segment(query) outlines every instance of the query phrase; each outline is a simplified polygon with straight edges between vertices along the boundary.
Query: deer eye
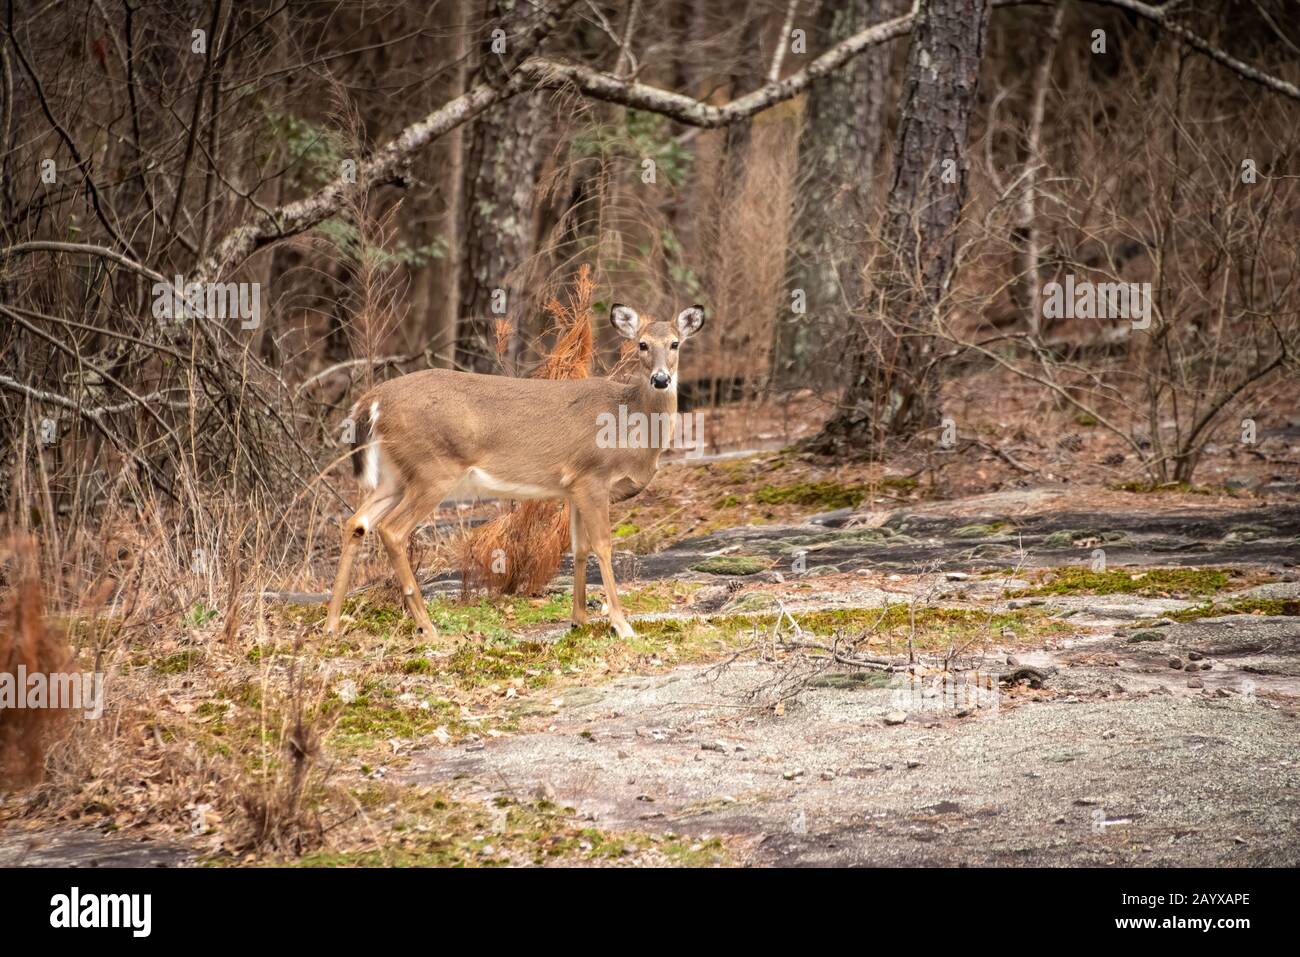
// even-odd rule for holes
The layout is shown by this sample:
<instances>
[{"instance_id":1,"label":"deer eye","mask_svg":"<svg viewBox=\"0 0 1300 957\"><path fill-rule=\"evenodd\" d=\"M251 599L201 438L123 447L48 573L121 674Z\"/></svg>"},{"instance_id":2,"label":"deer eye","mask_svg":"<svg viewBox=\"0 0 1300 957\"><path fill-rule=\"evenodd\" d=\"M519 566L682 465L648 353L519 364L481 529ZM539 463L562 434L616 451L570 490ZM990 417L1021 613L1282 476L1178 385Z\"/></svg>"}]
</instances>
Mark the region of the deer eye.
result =
<instances>
[{"instance_id":1,"label":"deer eye","mask_svg":"<svg viewBox=\"0 0 1300 957\"><path fill-rule=\"evenodd\" d=\"M639 347L640 351L644 352L649 350L648 343L643 341L639 343Z\"/></svg>"},{"instance_id":2,"label":"deer eye","mask_svg":"<svg viewBox=\"0 0 1300 957\"><path fill-rule=\"evenodd\" d=\"M678 349L679 347L679 343L678 341L674 341L673 343L672 341L670 348L674 350Z\"/></svg>"}]
</instances>

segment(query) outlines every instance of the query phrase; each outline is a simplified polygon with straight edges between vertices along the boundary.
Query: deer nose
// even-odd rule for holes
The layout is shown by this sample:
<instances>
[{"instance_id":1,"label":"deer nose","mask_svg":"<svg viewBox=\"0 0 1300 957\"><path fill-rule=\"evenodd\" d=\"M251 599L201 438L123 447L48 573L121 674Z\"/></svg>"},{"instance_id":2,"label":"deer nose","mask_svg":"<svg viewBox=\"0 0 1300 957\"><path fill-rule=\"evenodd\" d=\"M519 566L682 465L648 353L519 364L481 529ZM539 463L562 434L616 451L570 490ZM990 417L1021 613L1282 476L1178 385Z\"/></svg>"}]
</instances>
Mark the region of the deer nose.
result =
<instances>
[{"instance_id":1,"label":"deer nose","mask_svg":"<svg viewBox=\"0 0 1300 957\"><path fill-rule=\"evenodd\" d=\"M670 383L670 377L666 372L658 371L651 375L651 384L657 389L666 389Z\"/></svg>"}]
</instances>

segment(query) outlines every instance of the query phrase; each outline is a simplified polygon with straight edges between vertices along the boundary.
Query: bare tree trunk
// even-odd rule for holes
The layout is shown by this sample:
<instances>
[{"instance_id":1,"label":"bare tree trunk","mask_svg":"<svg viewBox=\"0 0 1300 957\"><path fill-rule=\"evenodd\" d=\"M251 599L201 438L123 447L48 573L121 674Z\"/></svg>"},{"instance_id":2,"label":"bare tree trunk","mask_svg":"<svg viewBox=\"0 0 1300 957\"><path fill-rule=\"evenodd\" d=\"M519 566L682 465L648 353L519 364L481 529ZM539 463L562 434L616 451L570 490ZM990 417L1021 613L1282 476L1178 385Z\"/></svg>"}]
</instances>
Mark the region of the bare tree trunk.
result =
<instances>
[{"instance_id":1,"label":"bare tree trunk","mask_svg":"<svg viewBox=\"0 0 1300 957\"><path fill-rule=\"evenodd\" d=\"M1047 94L1065 12L1065 0L1058 0L1048 32L1042 56L1034 75L1031 106L1025 144L1025 168L1018 207L1016 237L1020 244L1018 278L1014 291L1017 304L1025 318L1027 329L1036 335L1041 332L1041 285L1039 273L1040 243L1036 212L1036 187L1039 167L1042 163L1041 136Z\"/></svg>"},{"instance_id":2,"label":"bare tree trunk","mask_svg":"<svg viewBox=\"0 0 1300 957\"><path fill-rule=\"evenodd\" d=\"M885 320L864 329L851 353L851 375L840 411L827 423L815 444L831 450L865 450L890 435L908 436L938 424L939 381L932 362L934 320L950 278L956 247L955 233L966 196L968 169L966 149L971 114L975 103L990 10L989 0L920 0L909 48L894 156L894 173L884 231L887 264L875 275L868 314Z\"/></svg>"},{"instance_id":3,"label":"bare tree trunk","mask_svg":"<svg viewBox=\"0 0 1300 957\"><path fill-rule=\"evenodd\" d=\"M498 369L495 349L497 320L512 322L512 341L522 317L518 314L526 300L522 290L515 287L523 271L521 267L532 253L535 236L535 199L542 100L538 94L521 94L476 118L467 135L462 193L462 256L459 281L460 318L456 336L456 366L473 371L492 372ZM491 30L499 25L509 35L519 22L509 23L510 0L488 0L486 20L480 39L485 50Z\"/></svg>"},{"instance_id":4,"label":"bare tree trunk","mask_svg":"<svg viewBox=\"0 0 1300 957\"><path fill-rule=\"evenodd\" d=\"M777 376L791 381L805 370L807 357L818 350L818 329L844 328L861 295L862 227L869 220L877 159L884 136L891 48L883 43L857 58L851 65L813 82L808 95L800 144L803 186L797 213L791 289L802 291L805 311L778 323L776 348ZM844 4L823 0L814 26L813 51L824 51L873 23L882 22L902 13L907 0L852 0Z\"/></svg>"},{"instance_id":5,"label":"bare tree trunk","mask_svg":"<svg viewBox=\"0 0 1300 957\"><path fill-rule=\"evenodd\" d=\"M423 178L434 186L439 203L431 225L445 242L447 254L424 265L416 281L415 292L417 304L417 341L432 344L435 366L450 367L454 358L462 260L458 230L462 215L462 193L464 145L464 131L461 127L431 146ZM465 41L460 26L465 20L465 0L455 0L448 6L445 37L433 39L434 55L449 62L461 62L465 52ZM446 101L462 94L465 88L465 71L462 67L451 72L438 89L441 100Z\"/></svg>"}]
</instances>

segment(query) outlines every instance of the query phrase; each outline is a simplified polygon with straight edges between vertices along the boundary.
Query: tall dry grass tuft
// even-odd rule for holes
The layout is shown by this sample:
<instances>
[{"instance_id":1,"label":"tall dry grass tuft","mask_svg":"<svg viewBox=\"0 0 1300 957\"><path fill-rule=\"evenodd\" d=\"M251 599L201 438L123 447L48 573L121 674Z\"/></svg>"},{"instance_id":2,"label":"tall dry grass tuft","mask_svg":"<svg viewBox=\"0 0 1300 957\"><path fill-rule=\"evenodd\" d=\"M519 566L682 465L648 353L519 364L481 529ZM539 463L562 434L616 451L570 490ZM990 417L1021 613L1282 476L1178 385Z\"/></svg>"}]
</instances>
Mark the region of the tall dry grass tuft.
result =
<instances>
[{"instance_id":1,"label":"tall dry grass tuft","mask_svg":"<svg viewBox=\"0 0 1300 957\"><path fill-rule=\"evenodd\" d=\"M558 569L569 544L568 505L549 501L528 501L500 515L471 533L464 541L461 558L463 590L465 597L480 589L495 594L539 594ZM555 340L533 377L546 379L578 379L590 376L594 351L594 335L591 305L596 286L589 264L581 266L567 306L553 295L544 306L555 331Z\"/></svg>"},{"instance_id":2,"label":"tall dry grass tuft","mask_svg":"<svg viewBox=\"0 0 1300 957\"><path fill-rule=\"evenodd\" d=\"M24 682L19 681L20 667L26 675L43 675L49 687L55 676L66 672L73 658L65 641L45 620L44 601L34 543L28 535L15 538L11 546L14 563L14 584L10 606L10 628L0 632L0 674L12 676L12 690L17 695L25 694ZM0 788L18 788L38 782L43 775L45 751L63 718L67 716L67 709L12 707L0 696Z\"/></svg>"},{"instance_id":3,"label":"tall dry grass tuft","mask_svg":"<svg viewBox=\"0 0 1300 957\"><path fill-rule=\"evenodd\" d=\"M272 772L246 784L237 797L243 813L243 831L233 838L232 845L237 850L259 852L276 851L299 855L318 847L323 841L326 829L313 798L328 786L329 770L321 764L323 724L322 719L325 687L310 667L304 668L295 663L290 671L287 699L288 708L279 731L282 759Z\"/></svg>"}]
</instances>

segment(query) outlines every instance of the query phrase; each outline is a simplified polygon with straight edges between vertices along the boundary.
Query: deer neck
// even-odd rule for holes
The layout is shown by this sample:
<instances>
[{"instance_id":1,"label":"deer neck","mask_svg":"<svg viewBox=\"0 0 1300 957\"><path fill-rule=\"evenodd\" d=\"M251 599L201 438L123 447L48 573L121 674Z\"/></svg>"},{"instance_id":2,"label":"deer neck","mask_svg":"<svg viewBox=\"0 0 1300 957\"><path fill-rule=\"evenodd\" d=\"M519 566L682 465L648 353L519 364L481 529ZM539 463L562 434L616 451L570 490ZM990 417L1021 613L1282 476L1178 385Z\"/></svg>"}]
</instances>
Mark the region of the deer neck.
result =
<instances>
[{"instance_id":1,"label":"deer neck","mask_svg":"<svg viewBox=\"0 0 1300 957\"><path fill-rule=\"evenodd\" d=\"M666 413L675 418L677 411L676 376L667 389L656 389L643 379L628 383L623 395L623 401L630 412L642 412L648 415Z\"/></svg>"}]
</instances>

